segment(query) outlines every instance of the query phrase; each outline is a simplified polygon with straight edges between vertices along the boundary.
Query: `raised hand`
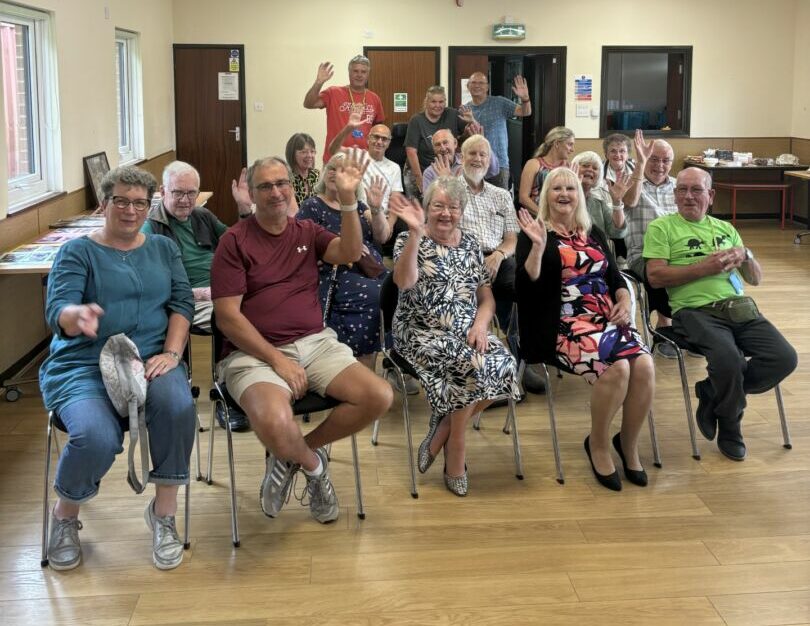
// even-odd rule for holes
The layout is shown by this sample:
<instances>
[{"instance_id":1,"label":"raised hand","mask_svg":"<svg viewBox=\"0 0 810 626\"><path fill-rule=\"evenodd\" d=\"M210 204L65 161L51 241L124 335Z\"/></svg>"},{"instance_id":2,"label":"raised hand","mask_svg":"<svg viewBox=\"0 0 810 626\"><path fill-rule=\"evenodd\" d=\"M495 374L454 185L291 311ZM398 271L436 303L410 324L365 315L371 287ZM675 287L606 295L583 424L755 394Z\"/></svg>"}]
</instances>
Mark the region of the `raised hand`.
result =
<instances>
[{"instance_id":1,"label":"raised hand","mask_svg":"<svg viewBox=\"0 0 810 626\"><path fill-rule=\"evenodd\" d=\"M232 180L232 195L239 208L239 213L242 214L248 213L252 202L247 181L247 168L242 168L239 179L237 180Z\"/></svg>"},{"instance_id":2,"label":"raised hand","mask_svg":"<svg viewBox=\"0 0 810 626\"><path fill-rule=\"evenodd\" d=\"M644 164L648 160L652 153L653 149L653 139L646 143L641 129L637 129L635 133L634 141L637 159L640 164Z\"/></svg>"},{"instance_id":3,"label":"raised hand","mask_svg":"<svg viewBox=\"0 0 810 626\"><path fill-rule=\"evenodd\" d=\"M469 135L473 135L477 134L480 135L484 135L484 128L479 122L473 121L467 126L466 130Z\"/></svg>"},{"instance_id":4,"label":"raised hand","mask_svg":"<svg viewBox=\"0 0 810 626\"><path fill-rule=\"evenodd\" d=\"M335 183L337 188L339 200L341 204L346 205L353 204L356 200L357 190L362 181L365 172L369 162L367 154L363 150L355 148L344 150L346 157L337 161L335 167Z\"/></svg>"},{"instance_id":5,"label":"raised hand","mask_svg":"<svg viewBox=\"0 0 810 626\"><path fill-rule=\"evenodd\" d=\"M538 246L544 250L547 240L547 231L545 225L542 221L534 219L529 212L525 208L521 208L518 213L518 222L521 229L529 238L533 244Z\"/></svg>"},{"instance_id":6,"label":"raised hand","mask_svg":"<svg viewBox=\"0 0 810 626\"><path fill-rule=\"evenodd\" d=\"M525 100L529 98L529 92L527 82L525 78L520 75L516 75L513 81L513 85L512 89L513 93L521 99L521 101Z\"/></svg>"},{"instance_id":7,"label":"raised hand","mask_svg":"<svg viewBox=\"0 0 810 626\"><path fill-rule=\"evenodd\" d=\"M323 62L319 65L317 73L316 82L322 85L328 81L333 77L334 73L333 65L329 61Z\"/></svg>"},{"instance_id":8,"label":"raised hand","mask_svg":"<svg viewBox=\"0 0 810 626\"><path fill-rule=\"evenodd\" d=\"M440 155L436 155L433 165L437 177L446 176L453 176L452 169L452 163L453 157L450 155Z\"/></svg>"},{"instance_id":9,"label":"raised hand","mask_svg":"<svg viewBox=\"0 0 810 626\"><path fill-rule=\"evenodd\" d=\"M475 123L475 119L472 111L469 106L460 106L458 109L459 118L465 122L469 124L471 123Z\"/></svg>"},{"instance_id":10,"label":"raised hand","mask_svg":"<svg viewBox=\"0 0 810 626\"><path fill-rule=\"evenodd\" d=\"M368 206L377 209L381 207L387 186L384 178L380 176L373 176L371 179L371 184L365 187Z\"/></svg>"},{"instance_id":11,"label":"raised hand","mask_svg":"<svg viewBox=\"0 0 810 626\"><path fill-rule=\"evenodd\" d=\"M409 231L420 234L424 234L425 220L425 214L423 209L419 203L415 200L406 198L402 193L394 193L389 200L389 212L404 222L408 226Z\"/></svg>"},{"instance_id":12,"label":"raised hand","mask_svg":"<svg viewBox=\"0 0 810 626\"><path fill-rule=\"evenodd\" d=\"M353 106L348 120L347 125L353 129L358 128L363 125L365 120L363 115L364 111L362 104Z\"/></svg>"},{"instance_id":13,"label":"raised hand","mask_svg":"<svg viewBox=\"0 0 810 626\"><path fill-rule=\"evenodd\" d=\"M615 205L622 201L623 197L625 196L631 185L631 175L626 173L617 177L615 182L609 186L609 192L613 201L614 206Z\"/></svg>"}]
</instances>

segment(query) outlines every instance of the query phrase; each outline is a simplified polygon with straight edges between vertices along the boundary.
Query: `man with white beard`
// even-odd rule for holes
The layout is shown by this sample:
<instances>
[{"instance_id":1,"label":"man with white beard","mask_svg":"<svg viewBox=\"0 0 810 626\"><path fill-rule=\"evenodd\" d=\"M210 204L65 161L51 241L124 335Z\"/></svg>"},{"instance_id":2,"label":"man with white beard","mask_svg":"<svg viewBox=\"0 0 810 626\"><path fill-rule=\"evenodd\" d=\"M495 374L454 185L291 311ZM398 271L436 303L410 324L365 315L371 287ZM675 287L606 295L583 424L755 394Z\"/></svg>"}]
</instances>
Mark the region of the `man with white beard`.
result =
<instances>
[{"instance_id":1,"label":"man with white beard","mask_svg":"<svg viewBox=\"0 0 810 626\"><path fill-rule=\"evenodd\" d=\"M514 255L519 227L512 199L507 191L484 181L490 164L491 150L489 141L482 135L477 134L469 137L462 145L462 174L458 177L466 184L468 200L461 221L461 229L477 239L483 252L485 265L489 273L496 302L496 315L502 330L507 331L514 295L514 284L515 266Z\"/></svg>"}]
</instances>

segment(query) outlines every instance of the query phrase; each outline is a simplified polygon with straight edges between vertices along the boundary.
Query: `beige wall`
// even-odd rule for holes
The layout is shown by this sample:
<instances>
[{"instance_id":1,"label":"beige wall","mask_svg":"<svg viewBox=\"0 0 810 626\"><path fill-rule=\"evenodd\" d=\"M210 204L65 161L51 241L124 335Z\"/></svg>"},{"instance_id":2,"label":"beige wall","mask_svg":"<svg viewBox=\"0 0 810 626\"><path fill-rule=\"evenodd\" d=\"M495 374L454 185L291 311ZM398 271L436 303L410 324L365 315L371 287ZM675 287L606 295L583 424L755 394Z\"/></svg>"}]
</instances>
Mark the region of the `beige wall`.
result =
<instances>
[{"instance_id":1,"label":"beige wall","mask_svg":"<svg viewBox=\"0 0 810 626\"><path fill-rule=\"evenodd\" d=\"M798 1L797 7L795 25L794 85L793 102L792 136L801 138L810 139L810 1Z\"/></svg>"},{"instance_id":2,"label":"beige wall","mask_svg":"<svg viewBox=\"0 0 810 626\"><path fill-rule=\"evenodd\" d=\"M58 65L63 191L74 191L85 184L81 157L105 150L112 167L118 162L117 124L114 55L114 30L120 28L140 33L145 118L144 129L145 158L150 158L174 148L174 124L172 58L172 6L168 0L30 0L27 5L53 13ZM0 152L5 156L4 135L0 133ZM0 215L5 215L6 202L1 202ZM109 7L109 20L105 15L105 7ZM0 168L5 172L5 163L0 161Z\"/></svg>"},{"instance_id":3,"label":"beige wall","mask_svg":"<svg viewBox=\"0 0 810 626\"><path fill-rule=\"evenodd\" d=\"M333 84L346 84L345 62L365 45L437 45L442 47L442 78L447 81L447 45L492 45L490 27L507 13L526 25L529 36L518 45L567 46L566 121L579 137L598 137L598 119L575 118L572 96L574 74L593 74L595 103L599 102L602 45L676 44L693 46L692 135L696 137L767 137L790 136L792 114L797 0L714 0L683 0L666 15L647 0L581 0L575 3L543 3L532 0L509 0L498 3L468 0L462 9L449 0L381 1L370 15L367 2L316 0L295 3L247 0L229 5L239 10L220 11L220 0L174 0L174 39L180 43L244 43L248 108L248 158L280 152L291 132L310 131L320 144L325 134L324 113L304 110L300 104L320 61L328 59L337 64ZM265 104L263 113L252 110L256 100Z\"/></svg>"}]
</instances>

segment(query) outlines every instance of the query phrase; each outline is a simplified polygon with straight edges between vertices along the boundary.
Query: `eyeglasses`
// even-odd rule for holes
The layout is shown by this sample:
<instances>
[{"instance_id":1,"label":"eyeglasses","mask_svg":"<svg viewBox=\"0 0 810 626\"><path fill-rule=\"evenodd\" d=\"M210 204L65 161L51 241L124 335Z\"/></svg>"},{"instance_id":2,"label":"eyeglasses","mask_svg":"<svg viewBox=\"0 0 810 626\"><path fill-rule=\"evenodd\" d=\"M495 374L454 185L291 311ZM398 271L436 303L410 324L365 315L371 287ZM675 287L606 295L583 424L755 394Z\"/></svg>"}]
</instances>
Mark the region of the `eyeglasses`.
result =
<instances>
[{"instance_id":1,"label":"eyeglasses","mask_svg":"<svg viewBox=\"0 0 810 626\"><path fill-rule=\"evenodd\" d=\"M290 180L278 180L280 181L272 182L261 183L256 186L257 190L263 193L270 193L274 188L282 192L288 189L291 184Z\"/></svg>"},{"instance_id":2,"label":"eyeglasses","mask_svg":"<svg viewBox=\"0 0 810 626\"><path fill-rule=\"evenodd\" d=\"M369 140L383 142L383 143L387 143L391 141L391 137L383 136L376 134L370 134L369 136Z\"/></svg>"},{"instance_id":3,"label":"eyeglasses","mask_svg":"<svg viewBox=\"0 0 810 626\"><path fill-rule=\"evenodd\" d=\"M146 211L151 205L150 200L141 198L133 200L122 196L113 196L110 200L114 207L121 210L127 209L131 205L136 211L141 212Z\"/></svg>"},{"instance_id":4,"label":"eyeglasses","mask_svg":"<svg viewBox=\"0 0 810 626\"><path fill-rule=\"evenodd\" d=\"M190 190L186 191L178 190L172 190L170 191L172 198L176 201L180 201L185 197L190 201L194 201L199 195L199 190Z\"/></svg>"},{"instance_id":5,"label":"eyeglasses","mask_svg":"<svg viewBox=\"0 0 810 626\"><path fill-rule=\"evenodd\" d=\"M697 197L702 195L708 191L704 188L700 187L675 187L675 194L679 196L686 196L689 192L693 196Z\"/></svg>"},{"instance_id":6,"label":"eyeglasses","mask_svg":"<svg viewBox=\"0 0 810 626\"><path fill-rule=\"evenodd\" d=\"M670 165L673 163L673 159L669 158L662 159L657 157L650 157L649 162L654 165Z\"/></svg>"},{"instance_id":7,"label":"eyeglasses","mask_svg":"<svg viewBox=\"0 0 810 626\"><path fill-rule=\"evenodd\" d=\"M428 208L432 211L436 213L441 213L447 211L453 214L462 212L460 206L456 205L447 205L442 203L436 202L429 202Z\"/></svg>"}]
</instances>

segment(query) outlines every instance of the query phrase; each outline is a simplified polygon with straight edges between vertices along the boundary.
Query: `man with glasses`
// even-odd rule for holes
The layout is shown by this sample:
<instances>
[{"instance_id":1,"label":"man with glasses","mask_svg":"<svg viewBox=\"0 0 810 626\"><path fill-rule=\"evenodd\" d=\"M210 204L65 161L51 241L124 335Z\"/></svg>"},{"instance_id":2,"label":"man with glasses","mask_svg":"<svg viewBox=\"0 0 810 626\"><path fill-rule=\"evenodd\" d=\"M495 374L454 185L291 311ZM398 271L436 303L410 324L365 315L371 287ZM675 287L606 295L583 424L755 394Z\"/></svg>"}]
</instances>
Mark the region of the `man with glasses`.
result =
<instances>
[{"instance_id":1,"label":"man with glasses","mask_svg":"<svg viewBox=\"0 0 810 626\"><path fill-rule=\"evenodd\" d=\"M227 230L227 226L205 207L195 207L200 191L200 175L194 167L182 161L173 161L163 170L160 201L153 203L141 232L164 235L175 241L181 251L183 264L187 272L194 296L195 308L193 326L210 331L210 319L213 308L210 291L210 271L215 249L222 234ZM240 217L250 216L247 212L240 207Z\"/></svg>"},{"instance_id":2,"label":"man with glasses","mask_svg":"<svg viewBox=\"0 0 810 626\"><path fill-rule=\"evenodd\" d=\"M674 152L670 144L660 138L646 143L642 133L638 132L635 138L637 165L631 178L632 185L626 196L627 200L625 204L627 231L625 238L628 266L631 271L644 281L648 297L649 309L657 312L656 327L666 327L672 324L670 308L666 290L662 288L654 288L647 279L645 271L645 261L642 254L645 234L650 223L657 218L677 212L674 190L676 181L670 174L674 158ZM667 344L662 342L657 345L657 353L663 357L672 359L676 358L674 350ZM641 185L641 191L637 194L637 185ZM638 201L632 203L636 196Z\"/></svg>"},{"instance_id":3,"label":"man with glasses","mask_svg":"<svg viewBox=\"0 0 810 626\"><path fill-rule=\"evenodd\" d=\"M333 65L329 62L324 62L319 65L315 81L305 95L303 105L307 109L326 109L327 117L327 132L324 144L326 148L323 155L324 164L328 162L332 153L330 149L333 139L346 125L352 113L359 113L362 119L360 125L352 129L350 135L346 136L341 145L368 149L368 135L372 126L385 120L384 110L379 96L366 88L370 71L370 60L362 55L356 55L348 63L349 84L344 86L333 86L322 90L323 85L333 77L334 73Z\"/></svg>"},{"instance_id":4,"label":"man with glasses","mask_svg":"<svg viewBox=\"0 0 810 626\"><path fill-rule=\"evenodd\" d=\"M429 186L438 176L447 175L457 176L461 173L462 167L461 155L457 150L457 139L449 129L440 129L433 134L431 140L435 157L434 163L425 169L422 175L423 182L422 193L426 191ZM485 180L495 176L499 173L499 164L496 156L493 152L490 156L490 163ZM476 123L472 123L478 131L483 129ZM480 134L475 132L471 134Z\"/></svg>"},{"instance_id":5,"label":"man with glasses","mask_svg":"<svg viewBox=\"0 0 810 626\"><path fill-rule=\"evenodd\" d=\"M515 76L512 88L513 93L520 100L520 104L502 96L490 96L488 79L486 75L480 72L474 72L466 84L472 100L463 106L472 112L475 121L483 127L483 135L490 141L492 153L496 156L500 166L498 174L486 180L499 187L509 190L510 170L508 152L507 120L513 117L525 117L531 115L532 109L527 82L521 75Z\"/></svg>"},{"instance_id":6,"label":"man with glasses","mask_svg":"<svg viewBox=\"0 0 810 626\"><path fill-rule=\"evenodd\" d=\"M699 402L696 417L700 432L709 440L717 439L718 448L729 459L742 462L747 451L740 431L747 393L763 393L771 389L791 373L797 365L796 352L774 326L760 314L753 300L743 294L743 281L757 286L762 280L762 270L750 249L745 247L739 234L731 223L706 215L715 195L710 174L698 168L687 168L679 173L675 188L676 214L660 217L651 223L644 238L644 253L649 280L655 287L666 288L673 312L673 329L707 358L708 378L697 383L695 389Z\"/></svg>"},{"instance_id":7,"label":"man with glasses","mask_svg":"<svg viewBox=\"0 0 810 626\"><path fill-rule=\"evenodd\" d=\"M355 433L386 413L393 399L391 387L353 357L351 349L338 341L335 331L324 326L318 291L319 275L318 263L347 264L360 259L364 239L355 196L366 168L363 152L354 148L334 166L341 221L339 236L309 220L298 220L288 214L293 197L291 172L285 161L274 156L258 160L248 169L246 180L251 200L256 204L256 212L227 231L222 237L212 264L212 291L218 327L225 336L224 353L218 371L232 397L243 408L257 437L269 452L259 500L265 516L276 517L287 500L295 474L302 469L307 482L306 492L312 517L322 524L337 520L340 506L329 477L325 445ZM293 418L291 404L309 391L330 396L341 402L326 419L304 437Z\"/></svg>"}]
</instances>

